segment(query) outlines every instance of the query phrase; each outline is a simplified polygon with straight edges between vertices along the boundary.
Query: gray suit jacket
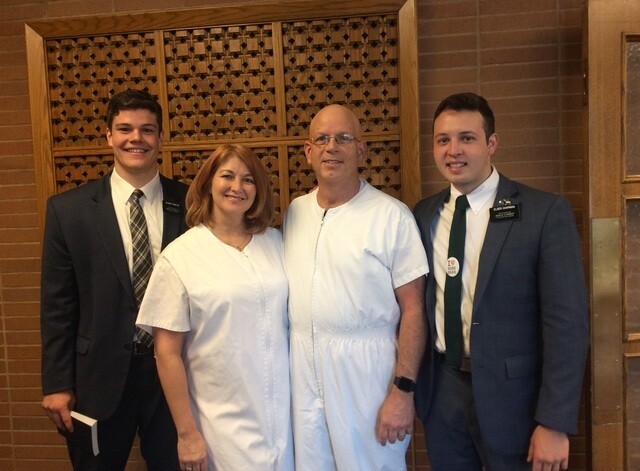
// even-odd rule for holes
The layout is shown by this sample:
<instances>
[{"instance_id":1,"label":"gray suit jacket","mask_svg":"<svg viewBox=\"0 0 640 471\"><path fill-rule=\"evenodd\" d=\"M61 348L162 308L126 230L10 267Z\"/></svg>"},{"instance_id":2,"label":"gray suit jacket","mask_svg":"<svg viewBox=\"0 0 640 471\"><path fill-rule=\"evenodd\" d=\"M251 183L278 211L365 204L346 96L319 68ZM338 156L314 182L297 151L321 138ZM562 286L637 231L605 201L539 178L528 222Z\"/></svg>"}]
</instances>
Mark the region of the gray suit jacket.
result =
<instances>
[{"instance_id":1,"label":"gray suit jacket","mask_svg":"<svg viewBox=\"0 0 640 471\"><path fill-rule=\"evenodd\" d=\"M520 205L521 220L489 222L480 258L476 289L474 296L470 342L474 396L481 432L489 447L508 453L526 453L531 433L537 423L568 433L576 433L579 403L589 341L588 300L584 277L580 243L570 205L564 198L514 182L501 175L494 207L503 198ZM428 346L418 379L418 388L415 397L418 414L424 422L432 399L435 341L435 280L433 276L433 245L430 232L431 222L449 196L449 188L418 203L414 211L431 266L426 289L426 304L429 332Z\"/></svg>"},{"instance_id":2,"label":"gray suit jacket","mask_svg":"<svg viewBox=\"0 0 640 471\"><path fill-rule=\"evenodd\" d=\"M78 410L100 420L111 416L119 402L124 388L130 363L137 308L124 248L112 200L109 174L103 178L50 198L48 202L43 244L41 294L42 377L43 393L48 394L70 389L75 391ZM163 191L163 248L186 230L184 203L187 186L161 176Z\"/></svg>"}]
</instances>

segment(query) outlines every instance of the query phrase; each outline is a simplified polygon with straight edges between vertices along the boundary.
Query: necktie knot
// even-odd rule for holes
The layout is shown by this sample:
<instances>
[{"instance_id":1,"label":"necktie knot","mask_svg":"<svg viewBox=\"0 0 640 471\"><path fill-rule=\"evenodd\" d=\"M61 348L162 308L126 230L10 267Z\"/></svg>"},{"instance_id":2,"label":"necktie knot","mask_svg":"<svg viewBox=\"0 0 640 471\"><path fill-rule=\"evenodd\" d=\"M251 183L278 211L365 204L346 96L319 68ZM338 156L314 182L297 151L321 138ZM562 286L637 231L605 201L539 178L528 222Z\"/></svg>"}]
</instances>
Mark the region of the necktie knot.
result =
<instances>
[{"instance_id":1,"label":"necktie knot","mask_svg":"<svg viewBox=\"0 0 640 471\"><path fill-rule=\"evenodd\" d=\"M466 211L470 206L468 199L466 195L461 195L457 197L455 204L455 211Z\"/></svg>"},{"instance_id":2,"label":"necktie knot","mask_svg":"<svg viewBox=\"0 0 640 471\"><path fill-rule=\"evenodd\" d=\"M144 192L140 189L135 189L132 193L133 203L138 203L140 198L143 196L144 196Z\"/></svg>"}]
</instances>

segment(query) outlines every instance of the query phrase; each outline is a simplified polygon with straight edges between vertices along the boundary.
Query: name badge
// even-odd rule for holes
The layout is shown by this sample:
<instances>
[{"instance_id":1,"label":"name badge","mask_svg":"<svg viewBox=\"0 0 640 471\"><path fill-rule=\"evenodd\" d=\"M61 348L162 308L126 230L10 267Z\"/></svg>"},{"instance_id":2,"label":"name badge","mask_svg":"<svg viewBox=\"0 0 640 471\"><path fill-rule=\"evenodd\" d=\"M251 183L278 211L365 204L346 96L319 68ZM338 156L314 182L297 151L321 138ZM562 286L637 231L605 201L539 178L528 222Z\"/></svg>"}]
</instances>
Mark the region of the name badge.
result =
<instances>
[{"instance_id":1,"label":"name badge","mask_svg":"<svg viewBox=\"0 0 640 471\"><path fill-rule=\"evenodd\" d=\"M520 203L515 204L508 200L500 200L497 206L490 208L490 222L516 221L521 219L520 208Z\"/></svg>"},{"instance_id":2,"label":"name badge","mask_svg":"<svg viewBox=\"0 0 640 471\"><path fill-rule=\"evenodd\" d=\"M177 203L169 201L163 201L163 211L166 212L174 214L180 214L181 210L181 205Z\"/></svg>"}]
</instances>

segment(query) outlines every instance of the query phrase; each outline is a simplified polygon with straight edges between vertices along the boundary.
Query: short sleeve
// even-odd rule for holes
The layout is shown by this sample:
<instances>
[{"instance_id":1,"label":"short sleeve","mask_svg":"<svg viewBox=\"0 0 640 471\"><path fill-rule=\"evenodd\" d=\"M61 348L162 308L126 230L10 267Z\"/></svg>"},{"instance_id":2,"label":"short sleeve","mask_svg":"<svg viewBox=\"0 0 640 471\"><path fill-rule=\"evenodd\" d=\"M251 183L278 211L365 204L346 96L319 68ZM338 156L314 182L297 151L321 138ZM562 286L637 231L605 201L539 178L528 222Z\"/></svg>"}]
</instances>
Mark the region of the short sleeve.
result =
<instances>
[{"instance_id":1,"label":"short sleeve","mask_svg":"<svg viewBox=\"0 0 640 471\"><path fill-rule=\"evenodd\" d=\"M395 239L394 243L395 251L391 268L391 273L394 290L428 273L429 271L427 256L423 245L417 225L413 216L408 210L402 211L395 232Z\"/></svg>"},{"instance_id":2,"label":"short sleeve","mask_svg":"<svg viewBox=\"0 0 640 471\"><path fill-rule=\"evenodd\" d=\"M154 268L139 311L136 323L139 327L149 332L155 327L177 332L186 332L190 330L189 307L189 298L187 290L175 269L165 257L161 256Z\"/></svg>"}]
</instances>

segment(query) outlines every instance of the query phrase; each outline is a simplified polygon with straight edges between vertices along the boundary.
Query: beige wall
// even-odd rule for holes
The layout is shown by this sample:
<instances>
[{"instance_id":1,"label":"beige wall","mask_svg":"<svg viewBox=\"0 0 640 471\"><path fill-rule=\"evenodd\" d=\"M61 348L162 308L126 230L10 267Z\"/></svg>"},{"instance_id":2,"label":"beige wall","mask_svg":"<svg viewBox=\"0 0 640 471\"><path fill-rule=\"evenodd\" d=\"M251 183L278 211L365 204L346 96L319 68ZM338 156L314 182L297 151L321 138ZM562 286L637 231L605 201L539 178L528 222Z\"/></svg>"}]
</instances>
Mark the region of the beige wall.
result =
<instances>
[{"instance_id":1,"label":"beige wall","mask_svg":"<svg viewBox=\"0 0 640 471\"><path fill-rule=\"evenodd\" d=\"M581 225L583 195L581 114L581 0L418 0L421 129L423 194L429 194L444 186L431 161L431 116L439 100L450 93L471 90L485 95L494 108L501 145L494 159L497 168L508 176L540 188L564 194L572 202ZM42 413L40 407L38 304L39 290L40 246L29 110L24 25L27 21L93 14L109 14L219 4L224 2L189 0L0 0L0 364L0 469L69 469L62 440ZM585 469L588 458L584 436L572 441L572 469ZM252 1L236 0L223 3L256 3Z\"/></svg>"}]
</instances>

